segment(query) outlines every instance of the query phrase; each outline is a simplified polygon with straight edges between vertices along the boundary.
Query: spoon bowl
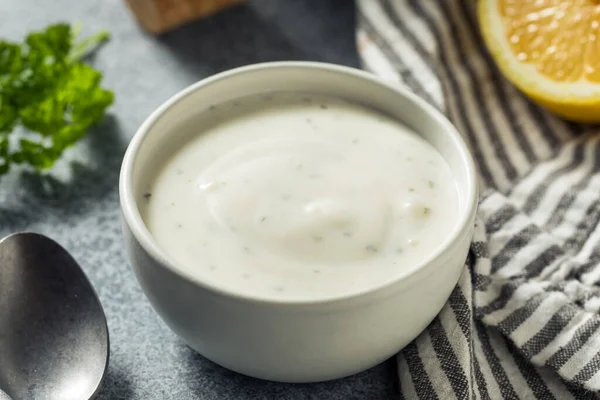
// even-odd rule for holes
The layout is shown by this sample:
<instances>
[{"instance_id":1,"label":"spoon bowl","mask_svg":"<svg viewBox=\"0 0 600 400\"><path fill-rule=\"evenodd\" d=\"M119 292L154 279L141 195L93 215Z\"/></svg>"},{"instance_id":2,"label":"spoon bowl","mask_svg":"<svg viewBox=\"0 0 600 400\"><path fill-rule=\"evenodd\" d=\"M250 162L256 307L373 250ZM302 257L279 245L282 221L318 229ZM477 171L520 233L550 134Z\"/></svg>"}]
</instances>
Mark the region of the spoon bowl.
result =
<instances>
[{"instance_id":1,"label":"spoon bowl","mask_svg":"<svg viewBox=\"0 0 600 400\"><path fill-rule=\"evenodd\" d=\"M103 309L91 284L78 264L66 250L53 240L37 233L17 233L0 240L0 389L14 400L31 399L83 400L92 398L99 388L108 365L109 343L108 329Z\"/></svg>"}]
</instances>

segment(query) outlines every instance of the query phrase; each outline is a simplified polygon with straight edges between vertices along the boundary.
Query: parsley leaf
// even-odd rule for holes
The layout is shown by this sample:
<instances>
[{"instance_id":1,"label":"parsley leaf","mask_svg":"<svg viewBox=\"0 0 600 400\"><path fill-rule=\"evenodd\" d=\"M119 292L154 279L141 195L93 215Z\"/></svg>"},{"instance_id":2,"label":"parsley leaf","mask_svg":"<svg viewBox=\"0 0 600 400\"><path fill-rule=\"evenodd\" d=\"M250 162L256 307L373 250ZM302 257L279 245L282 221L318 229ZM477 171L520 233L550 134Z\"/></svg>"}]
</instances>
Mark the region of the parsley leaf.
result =
<instances>
[{"instance_id":1,"label":"parsley leaf","mask_svg":"<svg viewBox=\"0 0 600 400\"><path fill-rule=\"evenodd\" d=\"M66 24L58 24L47 27L44 31L30 33L22 44L0 41L0 175L5 175L13 164L26 164L38 170L50 168L66 149L84 136L89 128L103 118L106 108L113 103L113 93L100 86L102 74L81 60L87 53L109 38L108 32L102 32L76 43L77 30ZM25 133L17 133L16 127L25 127Z\"/></svg>"}]
</instances>

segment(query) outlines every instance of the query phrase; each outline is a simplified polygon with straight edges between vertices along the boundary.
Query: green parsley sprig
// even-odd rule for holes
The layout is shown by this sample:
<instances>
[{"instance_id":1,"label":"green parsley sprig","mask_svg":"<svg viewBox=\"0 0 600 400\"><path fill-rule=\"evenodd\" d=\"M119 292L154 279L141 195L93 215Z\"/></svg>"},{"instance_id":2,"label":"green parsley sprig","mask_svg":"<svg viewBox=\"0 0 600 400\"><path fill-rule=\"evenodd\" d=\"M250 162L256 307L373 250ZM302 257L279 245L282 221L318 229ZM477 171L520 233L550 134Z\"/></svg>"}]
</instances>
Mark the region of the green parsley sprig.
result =
<instances>
[{"instance_id":1,"label":"green parsley sprig","mask_svg":"<svg viewBox=\"0 0 600 400\"><path fill-rule=\"evenodd\" d=\"M80 42L76 38L79 30L66 24L55 24L42 31L29 33L23 43L14 43L0 40L0 175L6 174L14 164L27 164L37 170L49 169L66 149L82 138L90 127L102 119L106 109L113 101L113 93L100 86L102 74L82 61L83 57L109 37L108 32L101 32ZM25 127L25 133L17 133L18 126Z\"/></svg>"}]
</instances>

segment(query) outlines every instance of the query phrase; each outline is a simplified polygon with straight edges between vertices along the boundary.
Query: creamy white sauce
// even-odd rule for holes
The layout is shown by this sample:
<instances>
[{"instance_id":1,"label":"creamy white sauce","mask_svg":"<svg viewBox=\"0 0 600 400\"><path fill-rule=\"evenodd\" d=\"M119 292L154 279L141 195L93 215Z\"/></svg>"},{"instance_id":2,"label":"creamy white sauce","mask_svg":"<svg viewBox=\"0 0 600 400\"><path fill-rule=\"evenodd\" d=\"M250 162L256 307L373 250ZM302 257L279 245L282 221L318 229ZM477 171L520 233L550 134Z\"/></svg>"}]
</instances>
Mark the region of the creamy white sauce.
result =
<instances>
[{"instance_id":1,"label":"creamy white sauce","mask_svg":"<svg viewBox=\"0 0 600 400\"><path fill-rule=\"evenodd\" d=\"M399 122L365 107L333 98L287 93L245 99L211 108L201 115L197 131L171 155L148 183L148 192L141 195L141 210L145 223L160 247L192 274L215 285L245 294L273 298L314 298L346 294L389 281L403 270L423 261L440 245L455 226L458 213L458 193L451 170L439 153L423 139Z\"/></svg>"}]
</instances>

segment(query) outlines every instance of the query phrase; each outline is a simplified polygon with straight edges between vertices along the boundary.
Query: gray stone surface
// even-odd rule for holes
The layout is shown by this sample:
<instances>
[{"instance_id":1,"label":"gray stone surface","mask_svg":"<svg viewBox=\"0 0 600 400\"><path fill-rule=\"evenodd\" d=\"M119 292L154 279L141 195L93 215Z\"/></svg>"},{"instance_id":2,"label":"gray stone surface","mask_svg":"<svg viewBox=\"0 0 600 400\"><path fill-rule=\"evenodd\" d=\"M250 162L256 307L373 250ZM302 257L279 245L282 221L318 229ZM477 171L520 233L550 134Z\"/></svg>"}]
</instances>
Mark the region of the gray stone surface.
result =
<instances>
[{"instance_id":1,"label":"gray stone surface","mask_svg":"<svg viewBox=\"0 0 600 400\"><path fill-rule=\"evenodd\" d=\"M73 148L51 173L40 176L19 169L0 181L0 235L26 230L47 234L67 248L84 268L99 294L107 315L111 338L110 369L98 399L329 399L395 399L395 366L391 360L369 371L338 381L306 385L279 384L252 379L226 370L208 361L185 346L158 318L143 295L125 258L120 230L117 183L121 159L128 142L139 125L152 110L180 89L210 74L237 66L263 61L294 59L326 61L355 66L358 62L354 47L354 13L352 1L345 0L260 0L179 29L160 38L151 37L140 30L121 0L1 0L0 5L0 37L19 39L28 31L61 20L83 22L85 34L107 27L112 33L112 41L95 56L94 64L105 73L105 84L116 92L116 102L105 121L82 143Z\"/></svg>"}]
</instances>

